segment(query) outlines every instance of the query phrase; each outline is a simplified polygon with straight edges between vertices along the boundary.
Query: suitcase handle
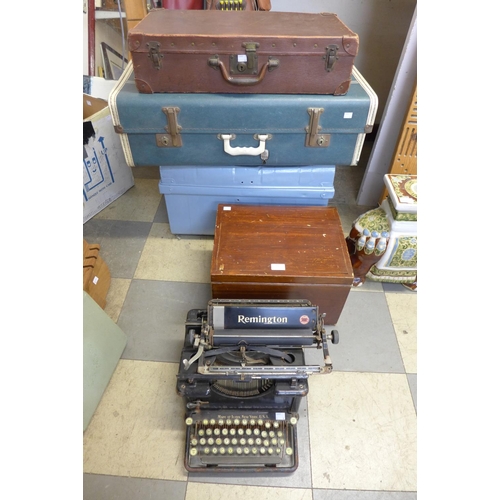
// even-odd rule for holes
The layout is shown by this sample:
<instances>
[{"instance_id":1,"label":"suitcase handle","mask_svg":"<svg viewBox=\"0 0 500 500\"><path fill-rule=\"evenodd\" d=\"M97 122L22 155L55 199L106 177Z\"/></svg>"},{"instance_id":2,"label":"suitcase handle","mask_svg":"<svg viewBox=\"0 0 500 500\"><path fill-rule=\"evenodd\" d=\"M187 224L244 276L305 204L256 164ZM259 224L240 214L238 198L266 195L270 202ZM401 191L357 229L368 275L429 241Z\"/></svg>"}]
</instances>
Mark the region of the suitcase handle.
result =
<instances>
[{"instance_id":1,"label":"suitcase handle","mask_svg":"<svg viewBox=\"0 0 500 500\"><path fill-rule=\"evenodd\" d=\"M279 66L279 59L270 56L267 63L262 66L257 76L245 77L234 77L229 74L223 62L219 59L218 55L208 58L208 64L215 69L219 68L224 79L231 84L245 86L254 85L260 83L264 78L267 68L270 72Z\"/></svg>"},{"instance_id":2,"label":"suitcase handle","mask_svg":"<svg viewBox=\"0 0 500 500\"><path fill-rule=\"evenodd\" d=\"M252 156L256 156L260 155L265 152L265 144L266 140L271 138L268 134L258 135L257 134L256 139L260 141L259 146L255 147L232 147L229 141L235 138L235 134L219 134L219 138L224 141L224 152L232 156L248 155Z\"/></svg>"}]
</instances>

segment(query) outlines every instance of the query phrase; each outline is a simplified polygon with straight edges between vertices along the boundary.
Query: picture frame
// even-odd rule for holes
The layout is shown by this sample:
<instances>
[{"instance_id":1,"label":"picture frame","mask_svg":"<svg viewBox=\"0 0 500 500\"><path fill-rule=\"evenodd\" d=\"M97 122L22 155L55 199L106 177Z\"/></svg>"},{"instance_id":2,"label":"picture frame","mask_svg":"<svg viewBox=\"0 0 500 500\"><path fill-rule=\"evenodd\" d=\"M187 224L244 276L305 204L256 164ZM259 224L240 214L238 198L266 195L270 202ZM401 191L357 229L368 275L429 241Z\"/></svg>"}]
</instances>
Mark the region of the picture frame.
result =
<instances>
[{"instance_id":1,"label":"picture frame","mask_svg":"<svg viewBox=\"0 0 500 500\"><path fill-rule=\"evenodd\" d=\"M118 80L122 74L128 62L128 60L119 53L105 42L101 42L101 52L103 61L104 69L104 78L108 80Z\"/></svg>"}]
</instances>

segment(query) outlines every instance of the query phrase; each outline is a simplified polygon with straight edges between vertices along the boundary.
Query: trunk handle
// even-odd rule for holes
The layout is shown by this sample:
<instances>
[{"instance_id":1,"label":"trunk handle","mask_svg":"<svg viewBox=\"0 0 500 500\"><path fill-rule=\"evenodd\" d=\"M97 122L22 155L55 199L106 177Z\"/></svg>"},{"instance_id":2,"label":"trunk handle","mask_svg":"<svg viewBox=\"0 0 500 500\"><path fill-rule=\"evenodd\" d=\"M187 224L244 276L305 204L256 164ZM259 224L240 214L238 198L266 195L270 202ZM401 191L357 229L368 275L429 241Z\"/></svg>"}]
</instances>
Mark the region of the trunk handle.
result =
<instances>
[{"instance_id":1,"label":"trunk handle","mask_svg":"<svg viewBox=\"0 0 500 500\"><path fill-rule=\"evenodd\" d=\"M215 69L219 68L224 79L229 83L233 85L237 85L246 86L258 84L262 81L265 75L266 69L273 70L279 66L279 59L270 56L267 63L262 66L257 76L247 77L234 77L229 74L223 62L219 59L218 55L208 58L208 64Z\"/></svg>"},{"instance_id":2,"label":"trunk handle","mask_svg":"<svg viewBox=\"0 0 500 500\"><path fill-rule=\"evenodd\" d=\"M235 134L219 134L218 138L224 141L224 152L232 156L248 155L253 156L257 156L265 153L265 146L266 140L271 139L271 136L268 134L257 134L255 138L259 141L259 146L255 147L233 147L230 145L230 141L235 138Z\"/></svg>"}]
</instances>

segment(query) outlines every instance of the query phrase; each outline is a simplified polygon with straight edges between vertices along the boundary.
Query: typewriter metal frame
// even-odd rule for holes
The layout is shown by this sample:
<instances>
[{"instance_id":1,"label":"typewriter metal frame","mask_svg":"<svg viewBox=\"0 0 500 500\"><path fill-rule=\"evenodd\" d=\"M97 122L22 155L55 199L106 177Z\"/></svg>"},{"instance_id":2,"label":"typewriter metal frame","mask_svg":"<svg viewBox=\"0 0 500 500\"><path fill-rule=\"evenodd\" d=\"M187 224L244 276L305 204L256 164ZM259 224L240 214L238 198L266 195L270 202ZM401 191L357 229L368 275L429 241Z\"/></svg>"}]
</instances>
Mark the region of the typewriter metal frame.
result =
<instances>
[{"instance_id":1,"label":"typewriter metal frame","mask_svg":"<svg viewBox=\"0 0 500 500\"><path fill-rule=\"evenodd\" d=\"M177 393L184 398L186 406L186 445L184 465L189 472L294 472L298 465L297 436L296 424L299 417L298 412L302 398L308 394L308 377L313 374L326 374L333 371L327 342L338 343L338 333L334 331L327 335L319 309L306 300L209 300L207 311L195 309L188 312L185 327L185 340L177 376ZM229 456L209 457L192 450L192 441L197 438L201 429L206 429L204 422L226 422L226 419L271 422L281 431L287 443L287 455L281 449L280 463L276 457L261 457ZM236 327L223 323L232 315L245 310L261 313L279 311L290 322L285 325L275 324L265 324L265 329L253 324ZM323 349L325 366L305 365L303 346ZM254 366L255 356L266 358L265 366ZM305 318L310 318L309 324L301 325ZM257 316L263 322L268 316ZM225 357L229 357L231 361L225 363Z\"/></svg>"}]
</instances>

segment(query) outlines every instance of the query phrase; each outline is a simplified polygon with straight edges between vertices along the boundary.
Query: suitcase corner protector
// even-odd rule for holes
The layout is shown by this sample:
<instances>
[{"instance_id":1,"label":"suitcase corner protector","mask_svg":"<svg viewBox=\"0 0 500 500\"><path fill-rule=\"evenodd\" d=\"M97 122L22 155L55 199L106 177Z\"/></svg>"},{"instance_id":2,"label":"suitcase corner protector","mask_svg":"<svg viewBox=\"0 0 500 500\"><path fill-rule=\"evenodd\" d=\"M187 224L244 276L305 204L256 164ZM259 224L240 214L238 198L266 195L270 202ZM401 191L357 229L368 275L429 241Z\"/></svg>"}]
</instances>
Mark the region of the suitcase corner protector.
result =
<instances>
[{"instance_id":1,"label":"suitcase corner protector","mask_svg":"<svg viewBox=\"0 0 500 500\"><path fill-rule=\"evenodd\" d=\"M348 92L349 88L350 88L351 80L347 80L343 82L334 90L333 95L339 96L344 95Z\"/></svg>"}]
</instances>

